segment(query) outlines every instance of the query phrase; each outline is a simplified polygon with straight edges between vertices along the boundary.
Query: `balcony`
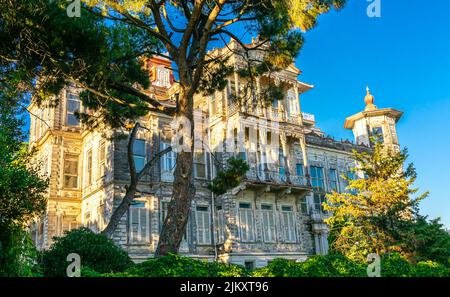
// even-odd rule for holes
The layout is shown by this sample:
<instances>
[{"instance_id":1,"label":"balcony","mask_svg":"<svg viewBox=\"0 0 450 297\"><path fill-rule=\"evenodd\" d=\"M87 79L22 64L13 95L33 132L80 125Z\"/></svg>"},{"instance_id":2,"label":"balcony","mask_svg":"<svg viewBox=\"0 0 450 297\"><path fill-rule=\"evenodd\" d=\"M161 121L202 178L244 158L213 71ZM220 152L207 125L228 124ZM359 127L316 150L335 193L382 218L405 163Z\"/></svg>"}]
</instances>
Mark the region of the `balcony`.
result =
<instances>
[{"instance_id":1,"label":"balcony","mask_svg":"<svg viewBox=\"0 0 450 297\"><path fill-rule=\"evenodd\" d=\"M307 177L303 176L289 174L289 182L287 174L284 174L277 171L262 170L250 169L246 175L247 180L251 182L273 184L282 185L286 186L303 187L308 187Z\"/></svg>"},{"instance_id":2,"label":"balcony","mask_svg":"<svg viewBox=\"0 0 450 297\"><path fill-rule=\"evenodd\" d=\"M313 114L302 112L303 121L313 123L315 123L315 115Z\"/></svg>"},{"instance_id":3,"label":"balcony","mask_svg":"<svg viewBox=\"0 0 450 297\"><path fill-rule=\"evenodd\" d=\"M231 116L238 112L243 112L256 117L261 117L270 120L280 122L285 122L293 124L300 125L301 123L301 119L299 114L291 114L278 108L269 107L267 108L256 107L253 111L248 108L242 107L235 103L231 103L233 104L228 105L228 116ZM310 114L306 114L311 118L314 123L314 115ZM305 121L305 117L303 114L303 118Z\"/></svg>"}]
</instances>

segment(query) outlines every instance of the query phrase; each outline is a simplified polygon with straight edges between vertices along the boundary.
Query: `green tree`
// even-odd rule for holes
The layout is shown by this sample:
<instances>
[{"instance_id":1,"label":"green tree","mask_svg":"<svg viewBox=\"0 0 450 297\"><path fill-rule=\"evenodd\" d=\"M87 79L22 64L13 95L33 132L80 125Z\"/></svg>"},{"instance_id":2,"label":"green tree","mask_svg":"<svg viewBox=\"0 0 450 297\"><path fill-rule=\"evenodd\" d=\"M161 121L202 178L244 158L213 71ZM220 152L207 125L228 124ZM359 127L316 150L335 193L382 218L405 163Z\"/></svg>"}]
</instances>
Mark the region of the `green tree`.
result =
<instances>
[{"instance_id":1,"label":"green tree","mask_svg":"<svg viewBox=\"0 0 450 297\"><path fill-rule=\"evenodd\" d=\"M68 19L65 15L66 1L10 0L0 0L2 7L0 27L0 45L1 69L14 74L10 82L19 84L24 91L30 91L38 98L45 98L57 93L66 83L71 82L85 90L82 96L83 103L97 116L82 115L83 120L94 126L96 122L107 123L114 127L125 127L130 122L135 122L139 116L153 110L193 122L194 94L225 87L224 77L229 73L226 56L214 57L207 51L222 42L223 47L227 44L226 39L232 39L243 49L236 53L246 58L248 64L242 69L235 69L248 80L247 86L238 99L244 104L254 104L259 100L267 101L266 95L279 94L276 86L271 86L258 94L254 93L255 78L265 72L275 71L287 67L298 53L303 43L302 31L310 29L315 25L317 17L333 8L341 8L345 0L217 0L189 0L159 1L137 0L132 1L96 0L83 1L82 17ZM193 140L191 150L178 152L174 176L174 184L172 198L160 236L157 254L177 253L187 223L189 207L196 191L192 181L193 155ZM178 91L175 95L177 104L176 108L166 107L142 90L148 85L148 78L144 74L140 57L157 54L168 58L172 61L178 77ZM124 206L117 209L104 232L111 236L123 211L133 198L136 185L142 172L137 173L132 158L129 157L131 181L124 199ZM248 46L241 37L243 30L250 35L258 36L257 42ZM129 140L128 151L132 148L135 132L131 131ZM265 55L252 55L262 51ZM194 129L191 124L191 141ZM137 122L133 130L138 129ZM37 76L40 83L35 83Z\"/></svg>"},{"instance_id":2,"label":"green tree","mask_svg":"<svg viewBox=\"0 0 450 297\"><path fill-rule=\"evenodd\" d=\"M412 262L429 261L437 262L450 268L450 235L444 227L439 218L431 220L427 220L427 216L417 214L414 220L403 229L400 232L400 237L402 249L408 252L408 257Z\"/></svg>"},{"instance_id":3,"label":"green tree","mask_svg":"<svg viewBox=\"0 0 450 297\"><path fill-rule=\"evenodd\" d=\"M348 193L339 193L335 192L327 195L327 201L323 205L325 210L330 211L333 215L325 221L330 227L331 249L341 253L351 259L365 261L367 254L372 253L381 254L396 251L404 253L408 252L402 244L401 237L402 230L414 220L414 212L419 202L429 194L425 193L415 198L410 197L419 191L413 185L416 178L416 173L412 163L404 169L404 163L408 156L406 149L402 151L395 151L386 147L381 143L376 143L372 152L353 152L357 167L353 170L360 173L363 178L353 180L343 177L348 180Z\"/></svg>"},{"instance_id":4,"label":"green tree","mask_svg":"<svg viewBox=\"0 0 450 297\"><path fill-rule=\"evenodd\" d=\"M46 202L45 193L47 189L47 180L40 176L37 168L30 166L30 156L26 150L26 145L23 144L24 136L21 130L23 126L23 120L17 116L21 110L17 105L17 101L8 98L1 92L0 97L0 275L13 276L20 276L32 274L33 259L36 255L31 243L25 231L25 226L32 218L41 214L45 208Z\"/></svg>"}]
</instances>

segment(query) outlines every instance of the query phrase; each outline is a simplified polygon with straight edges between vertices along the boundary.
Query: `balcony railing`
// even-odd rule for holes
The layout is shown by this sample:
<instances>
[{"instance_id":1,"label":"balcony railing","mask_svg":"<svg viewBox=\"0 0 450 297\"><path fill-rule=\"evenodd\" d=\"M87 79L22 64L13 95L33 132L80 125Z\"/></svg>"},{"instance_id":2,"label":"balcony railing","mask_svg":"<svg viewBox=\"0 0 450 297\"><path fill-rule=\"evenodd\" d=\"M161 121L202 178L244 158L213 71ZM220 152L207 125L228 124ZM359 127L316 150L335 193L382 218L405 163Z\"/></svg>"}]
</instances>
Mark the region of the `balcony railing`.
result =
<instances>
[{"instance_id":1,"label":"balcony railing","mask_svg":"<svg viewBox=\"0 0 450 297\"><path fill-rule=\"evenodd\" d=\"M313 114L302 112L302 114L303 120L308 121L315 122L315 115Z\"/></svg>"},{"instance_id":2,"label":"balcony railing","mask_svg":"<svg viewBox=\"0 0 450 297\"><path fill-rule=\"evenodd\" d=\"M265 170L259 169L251 169L247 172L246 176L248 180L262 182L267 182L283 184L289 184L297 186L308 186L307 179L305 176L292 175L292 174L289 175L289 179L290 183L288 182L288 178L287 174L274 171Z\"/></svg>"},{"instance_id":3,"label":"balcony railing","mask_svg":"<svg viewBox=\"0 0 450 297\"><path fill-rule=\"evenodd\" d=\"M271 107L267 108L257 107L253 110L240 106L236 103L231 103L233 104L228 105L228 117L238 112L242 111L247 113L259 117L263 117L275 121L286 122L296 124L300 124L300 118L299 114L290 114L287 112L282 112L280 109ZM308 115L308 119L312 118L312 121L314 121L314 115L310 114L306 114ZM303 115L304 120L306 115Z\"/></svg>"}]
</instances>

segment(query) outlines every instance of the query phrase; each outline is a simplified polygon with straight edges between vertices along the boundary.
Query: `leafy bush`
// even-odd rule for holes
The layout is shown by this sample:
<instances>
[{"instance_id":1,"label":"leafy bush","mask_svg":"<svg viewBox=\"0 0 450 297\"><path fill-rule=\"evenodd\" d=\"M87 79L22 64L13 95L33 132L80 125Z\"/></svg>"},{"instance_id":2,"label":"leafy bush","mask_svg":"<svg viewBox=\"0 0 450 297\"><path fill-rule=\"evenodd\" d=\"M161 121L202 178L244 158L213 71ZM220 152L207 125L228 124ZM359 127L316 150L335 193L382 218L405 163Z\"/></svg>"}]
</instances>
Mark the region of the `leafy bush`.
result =
<instances>
[{"instance_id":1,"label":"leafy bush","mask_svg":"<svg viewBox=\"0 0 450 297\"><path fill-rule=\"evenodd\" d=\"M145 277L163 277L167 276L174 277L233 277L246 276L247 274L246 270L241 266L217 262L209 262L171 254L166 256L158 258L150 259L142 263L136 265L128 270L126 271L131 275Z\"/></svg>"},{"instance_id":2,"label":"leafy bush","mask_svg":"<svg viewBox=\"0 0 450 297\"><path fill-rule=\"evenodd\" d=\"M382 256L381 261L381 276L386 277L408 277L412 276L413 272L413 267L411 263L410 263L398 253L390 253Z\"/></svg>"},{"instance_id":3,"label":"leafy bush","mask_svg":"<svg viewBox=\"0 0 450 297\"><path fill-rule=\"evenodd\" d=\"M413 272L413 276L418 277L450 277L450 269L447 268L441 264L435 262L429 261L418 262L414 267Z\"/></svg>"},{"instance_id":4,"label":"leafy bush","mask_svg":"<svg viewBox=\"0 0 450 297\"><path fill-rule=\"evenodd\" d=\"M134 265L123 272L107 273L99 273L88 267L83 267L81 274L86 277L242 277L246 276L259 277L367 277L367 264L352 261L340 254L320 255L313 256L302 262L298 262L291 260L280 258L273 260L267 267L258 268L250 272L242 266L217 262L209 262L171 254L165 257L150 259L142 263ZM425 262L420 262L416 265L412 265L398 253L394 253L384 255L381 260L381 276L386 277L429 277L436 276L441 277L450 276L450 271L445 266L431 261Z\"/></svg>"},{"instance_id":5,"label":"leafy bush","mask_svg":"<svg viewBox=\"0 0 450 297\"><path fill-rule=\"evenodd\" d=\"M127 253L104 236L100 234L96 234L86 228L81 228L65 233L64 237L55 237L54 242L50 249L44 252L42 262L45 276L66 276L66 268L70 263L66 260L69 253L77 253L80 257L82 266L90 268L96 272L100 273L121 272L132 266L132 262Z\"/></svg>"},{"instance_id":6,"label":"leafy bush","mask_svg":"<svg viewBox=\"0 0 450 297\"><path fill-rule=\"evenodd\" d=\"M344 256L340 254L330 254L328 255L317 255L310 258L306 261L301 264L307 276L312 277L352 277L367 276L366 265L350 260Z\"/></svg>"},{"instance_id":7,"label":"leafy bush","mask_svg":"<svg viewBox=\"0 0 450 297\"><path fill-rule=\"evenodd\" d=\"M0 276L18 277L41 276L41 269L38 263L38 254L28 233L19 226L10 225L8 226L0 225Z\"/></svg>"},{"instance_id":8,"label":"leafy bush","mask_svg":"<svg viewBox=\"0 0 450 297\"><path fill-rule=\"evenodd\" d=\"M276 259L267 266L253 271L252 275L258 277L319 277L366 276L366 271L364 265L351 261L343 256L335 254L325 256L321 255L314 256L303 262L297 262L285 259Z\"/></svg>"},{"instance_id":9,"label":"leafy bush","mask_svg":"<svg viewBox=\"0 0 450 297\"><path fill-rule=\"evenodd\" d=\"M298 263L292 260L282 259L284 258L279 258L274 260L268 265L266 267L258 268L252 271L251 275L257 277L295 277L306 276L302 266Z\"/></svg>"}]
</instances>

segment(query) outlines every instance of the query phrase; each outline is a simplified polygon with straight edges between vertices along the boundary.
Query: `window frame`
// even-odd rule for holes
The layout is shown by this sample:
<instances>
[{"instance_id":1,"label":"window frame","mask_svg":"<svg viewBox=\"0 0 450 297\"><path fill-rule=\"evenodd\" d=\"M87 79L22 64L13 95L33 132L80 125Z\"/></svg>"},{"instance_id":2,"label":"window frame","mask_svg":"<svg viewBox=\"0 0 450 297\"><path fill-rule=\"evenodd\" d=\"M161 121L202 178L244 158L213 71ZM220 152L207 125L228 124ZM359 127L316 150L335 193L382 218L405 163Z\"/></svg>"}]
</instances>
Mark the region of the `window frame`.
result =
<instances>
[{"instance_id":1,"label":"window frame","mask_svg":"<svg viewBox=\"0 0 450 297\"><path fill-rule=\"evenodd\" d=\"M86 153L86 181L85 186L91 186L93 182L93 155L92 148L90 148Z\"/></svg>"},{"instance_id":2,"label":"window frame","mask_svg":"<svg viewBox=\"0 0 450 297\"><path fill-rule=\"evenodd\" d=\"M63 177L63 187L66 189L79 189L80 187L80 155L79 155L72 153L64 153ZM76 175L71 173L67 173L66 170L66 162L76 162ZM77 178L76 179L76 187L71 187L67 186L66 181L66 176L73 177ZM74 157L68 157L69 155Z\"/></svg>"},{"instance_id":3,"label":"window frame","mask_svg":"<svg viewBox=\"0 0 450 297\"><path fill-rule=\"evenodd\" d=\"M255 242L256 238L255 230L256 232L254 209L253 204L250 202L241 201L243 202L238 202L238 206L237 204L238 209L237 214L238 215L239 237L241 242ZM242 220L242 213L245 213L245 217L246 217L245 221L247 227L244 231L244 227ZM243 208L240 206L245 204L249 206L248 208ZM244 237L244 233L245 232L245 239Z\"/></svg>"},{"instance_id":4,"label":"window frame","mask_svg":"<svg viewBox=\"0 0 450 297\"><path fill-rule=\"evenodd\" d=\"M210 207L211 206L207 205L200 204L196 206L196 222L197 240L197 244L200 245L211 245L212 243L211 228L211 216ZM205 209L207 210L199 210L200 208Z\"/></svg>"},{"instance_id":5,"label":"window frame","mask_svg":"<svg viewBox=\"0 0 450 297\"><path fill-rule=\"evenodd\" d=\"M260 206L260 211L263 230L263 241L267 243L276 243L277 241L277 234L276 217L275 213L274 206L273 204L266 203L262 203ZM268 209L264 209L264 207L268 207Z\"/></svg>"},{"instance_id":6,"label":"window frame","mask_svg":"<svg viewBox=\"0 0 450 297\"><path fill-rule=\"evenodd\" d=\"M291 205L283 205L282 204L280 213L281 212L283 232L283 238L284 242L289 243L296 243L297 241L296 227L295 218L295 214L294 207ZM291 227L289 224L289 219L291 219ZM285 210L288 206L291 210ZM288 222L286 226L286 218Z\"/></svg>"},{"instance_id":7,"label":"window frame","mask_svg":"<svg viewBox=\"0 0 450 297\"><path fill-rule=\"evenodd\" d=\"M147 244L151 242L150 223L151 225L150 218L150 212L148 208L148 201L137 200L129 206L128 213L128 243L134 245L142 245ZM134 232L133 227L133 209L137 211L137 217L138 215L137 224L137 233L136 235L137 239L134 238L133 233ZM141 217L142 213L144 214L145 218L144 217L145 223L144 229L146 234L143 237L142 231L143 227Z\"/></svg>"},{"instance_id":8,"label":"window frame","mask_svg":"<svg viewBox=\"0 0 450 297\"><path fill-rule=\"evenodd\" d=\"M102 140L99 144L98 154L99 164L99 177L100 179L106 176L106 158L107 152L106 145L106 141Z\"/></svg>"},{"instance_id":9,"label":"window frame","mask_svg":"<svg viewBox=\"0 0 450 297\"><path fill-rule=\"evenodd\" d=\"M65 125L68 126L75 127L79 127L81 124L81 120L76 117L75 113L77 112L81 112L82 107L81 100L79 97L79 95L74 92L69 91L71 90L66 90L66 106L65 121ZM69 101L74 101L78 103L78 110L69 110ZM78 124L70 124L69 121L69 116L73 116L76 120ZM70 95L74 95L76 98L71 97Z\"/></svg>"},{"instance_id":10,"label":"window frame","mask_svg":"<svg viewBox=\"0 0 450 297\"><path fill-rule=\"evenodd\" d=\"M322 166L310 166L310 170L311 182L313 189L316 192L325 192L325 184L324 171ZM321 188L320 186L314 186L315 182L318 184L321 184ZM321 173L319 177L319 172ZM312 173L314 172L315 174Z\"/></svg>"}]
</instances>

